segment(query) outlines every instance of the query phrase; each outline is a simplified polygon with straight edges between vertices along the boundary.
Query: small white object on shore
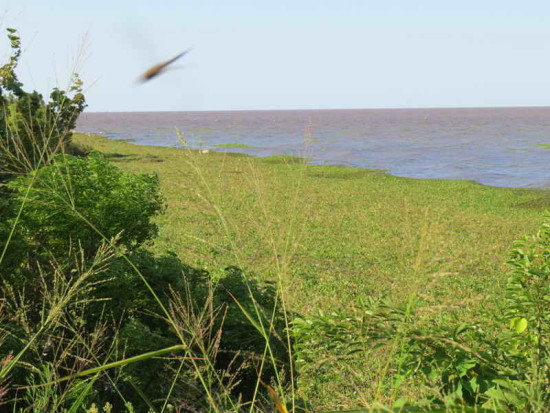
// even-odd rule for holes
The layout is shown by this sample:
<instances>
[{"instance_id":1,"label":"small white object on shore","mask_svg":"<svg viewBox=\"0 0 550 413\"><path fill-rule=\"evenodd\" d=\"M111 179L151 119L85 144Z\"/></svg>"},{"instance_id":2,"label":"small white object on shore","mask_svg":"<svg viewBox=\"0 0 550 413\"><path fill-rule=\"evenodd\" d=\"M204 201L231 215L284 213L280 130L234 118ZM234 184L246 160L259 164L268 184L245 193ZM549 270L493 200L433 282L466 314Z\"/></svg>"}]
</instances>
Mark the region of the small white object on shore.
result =
<instances>
[{"instance_id":1,"label":"small white object on shore","mask_svg":"<svg viewBox=\"0 0 550 413\"><path fill-rule=\"evenodd\" d=\"M201 150L202 155L203 154L206 154L210 152L208 149L203 149L205 150Z\"/></svg>"}]
</instances>

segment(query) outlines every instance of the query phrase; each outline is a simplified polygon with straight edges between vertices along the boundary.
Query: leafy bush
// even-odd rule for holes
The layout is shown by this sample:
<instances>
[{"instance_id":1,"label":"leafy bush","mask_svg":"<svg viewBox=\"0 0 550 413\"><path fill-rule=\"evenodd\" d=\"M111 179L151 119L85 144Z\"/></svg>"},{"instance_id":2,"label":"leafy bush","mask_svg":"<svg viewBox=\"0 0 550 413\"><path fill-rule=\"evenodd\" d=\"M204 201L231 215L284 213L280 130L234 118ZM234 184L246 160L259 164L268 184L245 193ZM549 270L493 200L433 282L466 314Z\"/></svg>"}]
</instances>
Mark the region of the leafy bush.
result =
<instances>
[{"instance_id":1,"label":"leafy bush","mask_svg":"<svg viewBox=\"0 0 550 413\"><path fill-rule=\"evenodd\" d=\"M66 374L78 360L69 355L62 363L50 349L64 346L62 340L78 340L74 336L91 337L100 329L103 345L95 348L93 358L102 359L114 353L116 359L135 356L180 342L180 335L190 346L187 354L193 359L204 359L203 365L187 365L179 370L173 396L193 405L202 405L205 388L198 382L197 374L214 374L228 370L233 393L249 400L255 391L260 364L264 381L268 382L276 369L284 370L288 361L287 349L274 332L283 330L283 314L277 308L274 286L247 279L238 268L232 267L214 274L184 265L175 255L156 256L138 247L156 235L157 227L150 219L164 209L156 175L122 173L97 152L84 158L58 154L51 164L9 182L10 198L5 198L7 208L2 210L8 219L4 232L11 228L20 209L21 213L16 226L26 262L15 273L3 278L2 296L11 304L6 307L4 329L11 339L1 347L0 358L22 351L24 344L32 339L35 343L22 359L28 365L39 366L44 377L18 367L9 378L16 383L43 382ZM145 407L139 393L153 399L164 397L170 390L179 358L146 360L124 368L115 383L105 378L98 379L88 396L101 403L110 402L119 407L119 391L136 406ZM273 330L267 334L276 364L262 363L267 341L253 326L236 302L255 319L259 317L266 328L273 322ZM100 267L94 265L98 252L105 248L105 241L116 237L117 254L103 260ZM177 328L167 320L158 303L145 286L145 279L177 322ZM45 334L35 338L32 333L40 328L48 311L58 312L54 321L50 321ZM49 406L59 395L58 390L50 389L41 396ZM67 299L62 298L72 287L75 291ZM9 255L15 258L15 253L10 242ZM223 389L224 397L235 397Z\"/></svg>"},{"instance_id":2,"label":"leafy bush","mask_svg":"<svg viewBox=\"0 0 550 413\"><path fill-rule=\"evenodd\" d=\"M217 371L224 371L236 382L232 387L232 392L245 400L250 400L257 383L259 369L267 341L251 324L238 305L255 318L260 317L267 329L273 318L273 331L268 334L271 349L277 362L276 368L282 370L288 367L288 354L286 348L275 332L283 330L284 316L280 310L274 311L276 294L272 285L248 279L238 267L231 267L212 273L186 265L173 254L155 256L146 251L140 250L128 255L129 259L151 286L166 307L170 307L172 314L185 341L192 344L190 351L198 357L208 357ZM158 304L143 287L143 283L134 268L125 259L119 259L112 263L104 276L110 280L98 286L92 296L99 300L91 304L88 313L92 315L103 314L115 320L119 329L118 340L125 349L127 355L131 356L171 345L178 341L177 335L166 320L158 316ZM159 360L149 360L129 367L125 370L126 380L138 386L150 397L163 397L167 392L171 378L169 372L175 367L173 361ZM176 392L181 402L193 397L193 405L200 404L205 395L196 384L193 368L181 369ZM263 367L262 378L267 383L274 374L274 367L267 361ZM205 347L210 347L210 353L204 354ZM125 388L119 384L119 390Z\"/></svg>"},{"instance_id":3,"label":"leafy bush","mask_svg":"<svg viewBox=\"0 0 550 413\"><path fill-rule=\"evenodd\" d=\"M59 258L73 247L81 247L87 257L93 256L103 240L118 237L119 244L131 251L157 235L157 226L150 220L162 211L164 206L156 175L124 173L114 166L102 155L95 153L86 158L80 158L67 155L57 155L53 164L39 169L24 177L20 177L10 182L9 186L16 194L16 207L25 202L19 225L31 244L46 250Z\"/></svg>"},{"instance_id":4,"label":"leafy bush","mask_svg":"<svg viewBox=\"0 0 550 413\"><path fill-rule=\"evenodd\" d=\"M78 117L85 107L85 99L82 93L82 83L77 74L73 74L69 94L57 88L53 89L50 95L50 101L46 103L42 95L35 91L27 93L23 88L23 84L19 81L15 72L21 53L21 42L16 30L8 28L8 38L11 44L12 52L9 62L0 67L0 182L12 176L26 173L48 163L53 155L63 150L70 141Z\"/></svg>"},{"instance_id":5,"label":"leafy bush","mask_svg":"<svg viewBox=\"0 0 550 413\"><path fill-rule=\"evenodd\" d=\"M12 372L9 379L14 384L43 383L65 375L74 370L82 355L58 351L69 343L85 353L86 367L93 367L92 360L119 360L180 343L180 334L189 347L184 357L152 358L127 366L111 373L111 380L104 376L96 378L86 400L102 403L111 402L117 410L121 408L119 393L139 410L147 411L141 394L152 400L164 400L173 385L173 403L207 409L209 404L205 391L219 392L229 398L250 400L254 391L266 343L264 337L254 329L237 305L236 300L251 313L255 304L266 327L273 313L275 292L271 285L247 280L240 270L234 267L212 273L188 266L171 254L156 256L139 248L124 257L115 257L111 247L109 254L101 253L101 265L96 257L79 265L71 262L55 269L42 265L39 273L22 288L12 288L13 283L3 285L1 289L6 305L0 319L8 338L0 347L0 359L19 352L30 339L35 343L22 358L23 364ZM61 388L50 388L41 393L32 389L29 397L40 397L47 407L58 399L68 403L71 396ZM274 331L270 337L271 345L277 361L276 369L284 371L289 358ZM145 278L176 322L176 331L163 315L156 301L144 286L141 277ZM223 380L231 382L229 394L212 376L212 389L205 389L197 374L207 375L220 374ZM48 326L45 334L33 339L34 334L51 312L59 312ZM262 369L262 380L269 382L275 368L267 361ZM83 341L97 336L93 350L81 347ZM283 314L278 310L273 317L275 326L284 325ZM78 389L81 384L76 380L66 390ZM72 258L79 260L77 252ZM173 377L177 369L177 382Z\"/></svg>"},{"instance_id":6,"label":"leafy bush","mask_svg":"<svg viewBox=\"0 0 550 413\"><path fill-rule=\"evenodd\" d=\"M285 339L285 313L277 301L278 295L274 283L256 280L253 276L247 275L239 268L235 266L229 266L217 279L214 285L213 305L224 312L224 317L217 320L216 324L223 332L220 342L220 350L216 360L216 365L220 368L225 370L232 364L237 364L240 370L238 375L239 383L235 387L235 393L239 394L244 400L249 401L257 384L258 376L265 382L269 382L279 372L288 372L290 362L288 344Z\"/></svg>"},{"instance_id":7,"label":"leafy bush","mask_svg":"<svg viewBox=\"0 0 550 413\"><path fill-rule=\"evenodd\" d=\"M489 401L487 405L494 406L501 410L505 408L521 411L546 412L550 410L550 223L544 223L538 232L517 242L511 253L510 263L512 270L508 283L503 312L500 318L503 325L502 333L499 337L497 350L498 360L504 368L500 368L501 380L495 380L494 387L488 391Z\"/></svg>"}]
</instances>

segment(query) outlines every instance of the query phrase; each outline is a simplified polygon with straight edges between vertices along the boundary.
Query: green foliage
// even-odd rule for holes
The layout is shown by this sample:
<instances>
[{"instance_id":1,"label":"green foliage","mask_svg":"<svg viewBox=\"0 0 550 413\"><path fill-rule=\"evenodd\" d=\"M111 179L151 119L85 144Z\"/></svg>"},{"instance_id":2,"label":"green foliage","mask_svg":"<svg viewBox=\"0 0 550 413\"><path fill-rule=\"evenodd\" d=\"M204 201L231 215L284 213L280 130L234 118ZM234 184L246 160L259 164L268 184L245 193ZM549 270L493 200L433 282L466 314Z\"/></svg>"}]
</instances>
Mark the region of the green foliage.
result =
<instances>
[{"instance_id":1,"label":"green foliage","mask_svg":"<svg viewBox=\"0 0 550 413\"><path fill-rule=\"evenodd\" d=\"M429 274L452 268L460 278L481 267L479 279L499 271L488 254L463 264L442 251L457 251L457 256L469 256L488 232L508 235L483 241L492 246L505 244L518 228L532 222L536 212L517 211L516 205L535 195L473 186L465 183L407 181L352 169L311 167L284 159L259 160L211 156L196 158L193 168L204 161L206 173L190 174L188 160L166 148L146 149L157 155L142 156L144 148L109 142L127 169L165 170L167 190L172 191L173 216L164 219L167 239L181 252L207 259L225 270L207 272L184 264L173 254L156 255L139 248L158 233L152 221L164 208L156 175L122 173L98 153L81 158L59 155L70 140L76 118L85 105L78 76L68 93L54 89L48 104L37 92L26 93L15 72L21 53L18 33L8 30L13 52L9 62L0 68L0 180L29 173L0 188L0 247L11 238L0 268L2 277L0 371L9 381L12 406L61 411L78 411L94 402L109 409L143 411L162 402L183 411L237 411L233 402L250 401L262 381L284 387L289 361L284 318L289 316L281 308L283 287L261 281L228 264L234 260L292 282L291 301L301 310L323 305L329 308L383 287L384 281L416 279L424 269ZM486 314L486 322L456 323L453 319L426 317L421 305L412 300L401 306L382 300L359 300L353 311L329 311L316 316L295 317L292 329L299 370L313 367L318 378L327 362L348 359L356 377L361 375L359 361L374 361L378 381L364 381L400 409L409 407L401 391L410 382L433 389L411 403L426 406L541 412L549 410L548 339L549 226L544 226L537 235L518 243L510 258L513 269L501 312ZM147 359L122 367L120 361L184 342L185 353ZM102 373L88 379L68 380L59 385L40 385L90 369ZM214 237L216 220L227 210L229 218L221 217L226 234L237 234L232 242ZM418 225L423 218L440 239L418 238ZM332 375L325 383L330 391L349 378ZM297 181L304 182L294 202L287 189ZM20 361L8 377L6 364L21 351ZM182 234L192 223L200 230L184 232L197 242L182 242ZM256 172L274 173L272 181L257 181ZM159 303L144 285L144 279L169 313L159 312ZM455 205L457 191L463 195L466 212ZM204 199L193 185L204 184L210 196ZM446 220L453 213L462 218L451 226ZM252 192L238 186L253 180ZM303 239L291 232L293 228L303 228ZM301 222L295 216L298 209L308 218ZM18 393L18 385L37 384ZM292 169L299 167L302 174L298 181ZM282 213L269 223L266 216ZM5 382L0 382L0 398L4 391ZM246 174L252 164L261 166Z\"/></svg>"},{"instance_id":2,"label":"green foliage","mask_svg":"<svg viewBox=\"0 0 550 413\"><path fill-rule=\"evenodd\" d=\"M120 320L124 317L128 319L135 319L157 329L169 329L165 321L153 315L158 311L158 305L149 292L143 288L143 283L135 269L135 267L148 282L167 307L169 303L170 289L177 291L184 291L186 284L190 282L194 284L206 279L206 272L191 267L184 264L173 254L154 255L150 252L139 249L123 257L119 258L110 263L108 270L104 276L109 281L98 286L94 293L96 297L108 300L94 303L91 313L100 314L106 311L108 315L116 320Z\"/></svg>"},{"instance_id":3,"label":"green foliage","mask_svg":"<svg viewBox=\"0 0 550 413\"><path fill-rule=\"evenodd\" d=\"M534 235L526 237L516 243L509 262L513 270L508 281L503 313L500 317L503 327L498 342L499 358L508 369L502 371L503 378L495 382L495 386L488 392L489 400L485 405L502 409L506 408L527 411L543 412L550 410L550 223L544 223Z\"/></svg>"},{"instance_id":4,"label":"green foliage","mask_svg":"<svg viewBox=\"0 0 550 413\"><path fill-rule=\"evenodd\" d=\"M431 387L438 390L429 397L428 404L451 406L467 404L476 404L480 393L490 388L489 378L496 375L492 364L483 364L484 356L467 345L466 336L480 338L479 329L462 325L454 329L445 324L422 326L421 318L412 302L403 307L396 306L384 300L369 299L359 303L353 315L337 312L304 318L296 318L293 323L293 331L296 341L295 347L299 364L305 364L321 360L329 360L334 357L362 357L379 349L387 356L386 365L377 367L373 363L370 368L379 368L386 371L387 377L382 377L378 386L386 387L389 392L399 393L399 390L407 380L419 380Z\"/></svg>"},{"instance_id":5,"label":"green foliage","mask_svg":"<svg viewBox=\"0 0 550 413\"><path fill-rule=\"evenodd\" d=\"M273 286L250 279L236 266L212 274L183 264L174 254L157 256L140 248L157 235L157 225L151 221L165 209L156 174L134 174L122 172L100 154L79 150L84 157L65 155L76 120L85 105L79 78L75 74L68 93L54 88L47 103L38 92L27 93L15 74L22 50L16 30L8 29L12 52L9 62L0 68L0 275L0 401L3 407L16 411L80 411L96 402L111 410L145 411L170 399L181 408L211 409L213 405L234 406L242 399L251 400L260 392L258 374L266 382L272 382L272 376L285 368L289 358L284 344L275 331L284 327L284 321ZM170 357L160 357L159 348L177 348L181 352ZM251 327L249 313L265 327L267 332L260 332ZM265 362L267 349L273 354L273 363ZM78 372L90 373L90 377L80 377Z\"/></svg>"},{"instance_id":6,"label":"green foliage","mask_svg":"<svg viewBox=\"0 0 550 413\"><path fill-rule=\"evenodd\" d=\"M217 370L231 372L237 382L232 389L234 394L249 400L254 391L266 341L239 309L237 302L252 313L257 309L262 322L268 327L273 317L273 334L269 335L270 345L278 363L276 367L284 370L289 362L286 348L275 333L283 330L284 314L275 307L275 292L271 284L248 279L238 267L232 267L210 273L184 264L173 254L155 256L146 251L138 250L127 257L148 281L167 306L171 306L186 341L194 344L191 351L201 354L201 342L213 343L213 363ZM168 346L179 339L166 321L156 315L158 306L149 293L142 288L142 283L135 270L122 258L112 263L104 276L109 279L95 290L93 296L99 300L91 304L89 314L103 314L116 320L119 328L118 339L123 346L127 355L131 356ZM150 397L162 397L166 392L170 377L165 375L174 367L172 362L158 359L142 362L125 369L126 381L138 386ZM179 397L190 397L189 391L198 399L205 396L195 388L193 371L183 370L180 374ZM263 368L262 379L268 383L275 369L267 363ZM119 384L119 390L129 386ZM133 393L133 387L128 387L129 394Z\"/></svg>"},{"instance_id":7,"label":"green foliage","mask_svg":"<svg viewBox=\"0 0 550 413\"><path fill-rule=\"evenodd\" d=\"M50 99L47 103L41 94L35 91L27 93L23 88L23 84L19 81L15 72L18 65L21 52L21 42L16 30L7 28L12 51L9 62L0 67L0 180L31 171L49 162L53 155L63 150L70 142L77 118L86 106L84 96L82 92L82 83L77 74L73 74L69 93L54 87L50 95Z\"/></svg>"},{"instance_id":8,"label":"green foliage","mask_svg":"<svg viewBox=\"0 0 550 413\"><path fill-rule=\"evenodd\" d=\"M265 382L270 382L275 376L277 371L288 373L290 360L287 345L284 341L285 325L285 314L278 300L276 286L272 283L259 280L235 266L230 266L217 276L214 282L214 290L212 304L223 311L223 318L217 319L216 326L223 331L220 342L220 350L216 360L217 368L228 369L232 365L239 366L238 378L239 382L235 387L235 393L240 394L243 399L248 401L253 393L259 376ZM265 355L267 345L272 355L271 363ZM202 296L205 297L204 286Z\"/></svg>"},{"instance_id":9,"label":"green foliage","mask_svg":"<svg viewBox=\"0 0 550 413\"><path fill-rule=\"evenodd\" d=\"M157 234L157 226L150 220L164 209L163 200L159 190L158 179L155 175L124 173L109 163L105 157L97 153L85 158L74 157L67 155L57 155L54 163L10 182L9 187L15 192L16 208L26 201L19 225L30 243L51 253L56 257L60 258L73 247L81 247L87 257L93 256L103 240L118 237L118 243L132 251Z\"/></svg>"},{"instance_id":10,"label":"green foliage","mask_svg":"<svg viewBox=\"0 0 550 413\"><path fill-rule=\"evenodd\" d=\"M216 292L213 305L228 309L224 323L224 329L232 332L224 338L223 344L226 350L243 351L259 354L264 350L265 342L261 337L259 332L253 328L250 321L244 314L254 314L255 322L263 323L266 327L270 325L270 318L274 320L272 327L275 332L282 332L284 327L282 310L277 305L276 289L273 283L260 281L252 276L246 276L241 269L235 266L226 268L215 284ZM271 336L271 343L272 349L279 356L281 361L285 362L284 357L284 352L281 347L280 337Z\"/></svg>"},{"instance_id":11,"label":"green foliage","mask_svg":"<svg viewBox=\"0 0 550 413\"><path fill-rule=\"evenodd\" d=\"M328 318L334 311L344 318L358 316L362 305L352 306L361 297L388 296L397 306L413 292L419 291L417 309L411 313L422 335L436 335L481 351L489 351L496 340L494 330L508 329L509 320L493 326L488 320L497 317L493 310L505 291L506 254L513 240L540 226L541 212L549 206L547 195L538 191L488 187L462 181L402 179L376 172L351 168L271 162L263 158L226 156L212 151L207 157L197 152L164 147L142 146L95 136L76 134L75 141L112 155L111 161L126 171L156 171L170 207L157 221L163 232L154 245L155 251L173 250L188 263L200 268L218 268L238 263L265 280L280 277L287 304L293 312L311 315L322 309ZM395 392L410 403L451 399L456 376L464 377L463 386L480 367L466 369L476 357L467 352L462 355L446 345L437 354L449 354L458 359L456 373L452 374L453 358L447 359L451 366L444 379L449 384L444 387L435 363L429 381L418 368L407 376L407 349L391 352L394 339L380 342L380 348L366 342L363 350L348 355L344 350L319 351L300 363L296 378L299 393L317 410L351 409L377 401L391 406ZM453 333L463 322L469 327L453 340ZM242 323L245 339L257 329ZM432 341L416 347L426 350L426 356L437 353L426 345ZM482 370L486 384L493 370ZM229 309L239 311L228 296ZM391 360L387 374L383 374L387 360ZM412 330L412 326L403 326L404 331Z\"/></svg>"},{"instance_id":12,"label":"green foliage","mask_svg":"<svg viewBox=\"0 0 550 413\"><path fill-rule=\"evenodd\" d=\"M26 242L23 238L18 226L13 226L14 219L16 215L15 203L12 197L12 193L5 187L0 186L0 274L0 278L8 276L15 271L20 265L24 259L25 252L27 248Z\"/></svg>"},{"instance_id":13,"label":"green foliage","mask_svg":"<svg viewBox=\"0 0 550 413\"><path fill-rule=\"evenodd\" d=\"M517 242L511 253L510 263L512 270L501 312L486 314L488 323L497 334L490 334L488 329L474 324L454 326L450 323L422 324L422 317L414 312L414 306L402 308L374 300L361 304L354 315L335 312L316 316L295 319L293 325L298 362L305 363L320 359L328 354L351 357L355 353L368 353L378 346L384 347L391 353L392 387L394 391L407 379L419 378L426 384L440 389L428 402L447 406L475 406L498 411L547 412L550 407L550 225L545 223L536 234Z\"/></svg>"},{"instance_id":14,"label":"green foliage","mask_svg":"<svg viewBox=\"0 0 550 413\"><path fill-rule=\"evenodd\" d=\"M65 359L59 359L58 350L68 341L76 345L87 337L93 337L101 330L101 344L91 352L95 360L119 359L135 356L180 342L180 336L189 344L188 355L194 359L205 359L204 365L189 365L179 370L177 382L173 386L174 396L188 403L207 406L205 388L198 380L200 374L213 375L212 371L228 371L235 382L230 388L234 395L250 399L255 390L260 369L264 380L269 383L275 369L283 369L288 360L285 347L275 334L267 333L277 361L275 367L268 364L262 367L266 343L264 336L252 328L250 322L236 304L257 315L265 325L283 329L283 316L276 304L276 295L272 286L249 279L235 266L213 274L184 265L174 254L156 256L138 247L156 235L157 227L150 220L164 209L156 175L123 173L100 154L92 153L86 158L58 154L51 164L9 182L2 212L6 218L3 237L14 227L23 244L24 265L19 259L12 267L17 270L3 278L2 294L8 304L3 330L10 338L1 346L0 357L24 351L23 344L32 340L35 344L21 357L25 364L16 368L9 377L15 383L44 383L65 375L82 356L68 352ZM101 377L88 386L78 380L66 387L38 387L26 393L26 399L39 398L43 405L62 409L75 403L110 402L121 408L119 393L140 409L169 394L179 360L151 358L126 367L118 373L116 381ZM159 304L144 286L143 278L178 322L178 332L159 312ZM111 239L117 250L100 264L93 264L96 255L107 247L105 243ZM47 333L34 338L33 332L41 330L46 321ZM16 257L10 242L7 257ZM23 366L37 366L40 372L28 369ZM20 209L21 214L15 226L15 217Z\"/></svg>"}]
</instances>

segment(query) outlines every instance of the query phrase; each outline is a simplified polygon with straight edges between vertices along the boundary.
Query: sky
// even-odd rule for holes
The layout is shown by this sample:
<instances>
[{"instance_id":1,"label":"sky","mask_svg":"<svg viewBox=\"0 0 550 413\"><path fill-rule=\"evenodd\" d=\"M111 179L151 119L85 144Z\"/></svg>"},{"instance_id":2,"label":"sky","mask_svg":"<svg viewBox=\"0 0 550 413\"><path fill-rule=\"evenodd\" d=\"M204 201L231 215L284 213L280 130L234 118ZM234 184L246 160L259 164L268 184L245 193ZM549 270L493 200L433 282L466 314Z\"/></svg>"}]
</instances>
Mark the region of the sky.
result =
<instances>
[{"instance_id":1,"label":"sky","mask_svg":"<svg viewBox=\"0 0 550 413\"><path fill-rule=\"evenodd\" d=\"M20 31L24 51L18 73L27 87L46 93L54 86L66 87L71 72L75 67L85 82L88 111L174 111L448 107L550 106L550 1L546 0L275 0L190 1L182 0L95 0L91 1L43 0L4 0L0 10L0 28L14 27ZM191 46L191 52L174 65L174 69L144 84L137 83L140 74L154 64L172 57ZM4 62L8 57L7 37L0 40L0 57Z\"/></svg>"}]
</instances>

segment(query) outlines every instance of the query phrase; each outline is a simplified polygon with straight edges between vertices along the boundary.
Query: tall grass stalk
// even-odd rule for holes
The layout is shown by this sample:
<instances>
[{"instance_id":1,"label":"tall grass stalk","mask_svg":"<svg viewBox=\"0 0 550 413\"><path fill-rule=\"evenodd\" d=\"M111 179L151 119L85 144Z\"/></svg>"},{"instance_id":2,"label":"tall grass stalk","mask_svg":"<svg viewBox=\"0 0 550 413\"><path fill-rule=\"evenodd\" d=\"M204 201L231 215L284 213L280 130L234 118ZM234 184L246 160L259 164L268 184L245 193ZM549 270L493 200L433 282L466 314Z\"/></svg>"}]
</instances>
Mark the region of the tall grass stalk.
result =
<instances>
[{"instance_id":1,"label":"tall grass stalk","mask_svg":"<svg viewBox=\"0 0 550 413\"><path fill-rule=\"evenodd\" d=\"M300 173L296 174L296 183L292 195L292 207L296 212L285 232L275 232L275 224L269 214L265 202L264 189L262 185L265 181L258 170L252 162L248 162L248 172L247 176L250 187L255 194L256 203L263 218L262 222L250 222L255 226L262 229L267 235L267 243L271 251L276 267L277 287L272 314L269 320L269 325L264 325L263 318L249 284L247 284L250 297L254 305L254 314L250 314L235 297L235 302L254 328L261 334L265 341L264 358L261 362L250 409L251 412L259 390L262 386L261 377L264 366L265 356L269 355L269 360L274 370L278 393L285 404L285 387L281 378L278 373L278 364L271 346L269 337L273 334L278 334L275 330L274 318L279 304L284 317L285 329L284 333L289 360L290 400L292 412L296 410L295 381L295 373L293 360L291 326L288 316L289 309L285 297L285 288L284 283L289 274L288 269L296 250L300 237L306 226L308 213L303 207L305 203L300 196L301 186L305 172L305 164ZM177 130L180 144L187 154L187 164L194 172L202 187L204 192L196 192L197 196L210 208L214 210L236 261L240 267L246 268L243 258L244 252L239 248L234 235L236 231L231 228L230 222L215 195L217 192L213 190L196 160L200 153L191 149L184 136ZM306 155L311 134L311 125L306 130L304 142L304 155ZM282 250L280 249L278 239L283 238ZM218 174L218 180L222 183L222 177ZM300 229L295 232L296 225Z\"/></svg>"}]
</instances>

